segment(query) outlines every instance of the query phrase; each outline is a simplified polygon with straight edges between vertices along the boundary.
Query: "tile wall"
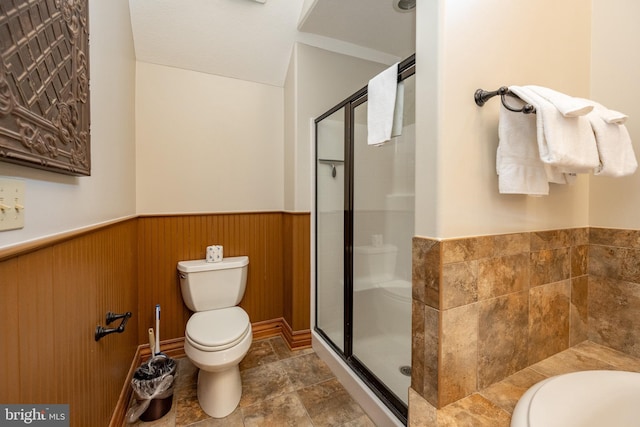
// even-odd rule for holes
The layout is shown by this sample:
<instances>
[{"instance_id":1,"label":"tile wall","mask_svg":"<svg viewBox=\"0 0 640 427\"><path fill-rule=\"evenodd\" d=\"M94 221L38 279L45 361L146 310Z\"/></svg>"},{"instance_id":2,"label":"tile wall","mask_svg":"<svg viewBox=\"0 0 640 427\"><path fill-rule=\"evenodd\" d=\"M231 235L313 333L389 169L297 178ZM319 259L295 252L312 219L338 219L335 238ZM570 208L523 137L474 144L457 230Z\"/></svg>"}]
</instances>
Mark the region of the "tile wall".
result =
<instances>
[{"instance_id":1,"label":"tile wall","mask_svg":"<svg viewBox=\"0 0 640 427\"><path fill-rule=\"evenodd\" d=\"M633 356L640 357L640 230L590 228L588 299L588 339Z\"/></svg>"},{"instance_id":2,"label":"tile wall","mask_svg":"<svg viewBox=\"0 0 640 427\"><path fill-rule=\"evenodd\" d=\"M445 406L499 381L525 368L591 337L588 329L589 261L589 228L580 228L540 232L476 237L440 241L424 238L413 238L413 309L412 389L437 409Z\"/></svg>"}]
</instances>

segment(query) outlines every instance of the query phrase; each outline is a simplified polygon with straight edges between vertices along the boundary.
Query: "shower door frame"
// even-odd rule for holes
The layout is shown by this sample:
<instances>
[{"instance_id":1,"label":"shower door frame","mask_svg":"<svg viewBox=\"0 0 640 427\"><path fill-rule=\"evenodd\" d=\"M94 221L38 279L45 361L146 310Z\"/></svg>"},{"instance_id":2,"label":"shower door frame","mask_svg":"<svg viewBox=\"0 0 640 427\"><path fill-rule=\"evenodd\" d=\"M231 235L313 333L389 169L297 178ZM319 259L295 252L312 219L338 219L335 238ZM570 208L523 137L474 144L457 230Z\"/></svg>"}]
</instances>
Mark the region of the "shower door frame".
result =
<instances>
[{"instance_id":1,"label":"shower door frame","mask_svg":"<svg viewBox=\"0 0 640 427\"><path fill-rule=\"evenodd\" d=\"M318 125L321 121L342 109L344 113L344 171L345 175L344 190L344 212L343 216L344 232L344 241L343 245L344 257L344 269L343 273L344 293L343 301L344 305L343 342L342 350L318 325L318 248L318 238L315 239L315 284L315 310L314 329L333 350L367 385L371 390L403 423L407 425L408 407L353 354L353 267L354 213L354 110L368 100L367 93L367 86L361 89L314 120L315 130L315 206L318 207ZM402 61L398 66L398 82L402 81L415 74L415 54ZM316 207L314 235L318 236L318 212Z\"/></svg>"}]
</instances>

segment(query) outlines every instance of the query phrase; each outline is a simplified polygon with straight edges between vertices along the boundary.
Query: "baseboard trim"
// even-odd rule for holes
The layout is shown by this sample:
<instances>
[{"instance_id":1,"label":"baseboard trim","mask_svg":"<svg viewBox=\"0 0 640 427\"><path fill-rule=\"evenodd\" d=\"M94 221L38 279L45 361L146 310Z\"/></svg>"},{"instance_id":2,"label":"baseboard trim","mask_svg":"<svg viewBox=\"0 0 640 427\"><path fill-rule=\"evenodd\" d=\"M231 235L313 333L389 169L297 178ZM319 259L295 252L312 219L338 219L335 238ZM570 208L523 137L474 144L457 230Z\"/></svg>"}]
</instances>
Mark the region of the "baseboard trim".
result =
<instances>
[{"instance_id":1,"label":"baseboard trim","mask_svg":"<svg viewBox=\"0 0 640 427\"><path fill-rule=\"evenodd\" d=\"M142 346L138 346L134 355L132 363L128 372L127 376L111 418L109 425L109 427L119 427L124 426L127 424L125 419L127 410L132 396L132 390L130 386L135 370L139 366L140 354ZM146 346L148 349L148 344Z\"/></svg>"},{"instance_id":2,"label":"baseboard trim","mask_svg":"<svg viewBox=\"0 0 640 427\"><path fill-rule=\"evenodd\" d=\"M284 318L279 318L270 320L252 323L253 340L258 340L281 336L291 350L297 350L311 347L311 330L293 331ZM125 427L128 425L125 418L126 414L133 392L130 384L135 371L139 366L150 358L151 354L151 350L148 344L138 345L135 353L128 373L110 422L108 427ZM161 352L174 359L178 358L185 357L184 346L184 337L162 341L160 347Z\"/></svg>"},{"instance_id":3,"label":"baseboard trim","mask_svg":"<svg viewBox=\"0 0 640 427\"><path fill-rule=\"evenodd\" d=\"M177 338L163 341L161 340L160 351L167 356L174 359L183 357L185 356L184 347L184 337ZM140 346L138 363L140 364L148 360L151 356L151 350L148 344Z\"/></svg>"},{"instance_id":4,"label":"baseboard trim","mask_svg":"<svg viewBox=\"0 0 640 427\"><path fill-rule=\"evenodd\" d=\"M297 350L311 347L311 331L309 330L293 331L286 320L283 317L271 320L253 323L252 326L254 340L264 339L276 336L281 336L291 350Z\"/></svg>"},{"instance_id":5,"label":"baseboard trim","mask_svg":"<svg viewBox=\"0 0 640 427\"><path fill-rule=\"evenodd\" d=\"M282 318L282 336L285 341L289 346L291 350L296 350L311 347L311 330L293 331L287 322Z\"/></svg>"},{"instance_id":6,"label":"baseboard trim","mask_svg":"<svg viewBox=\"0 0 640 427\"><path fill-rule=\"evenodd\" d=\"M254 340L258 340L282 335L283 324L284 318L278 318L270 320L252 323L252 331Z\"/></svg>"}]
</instances>

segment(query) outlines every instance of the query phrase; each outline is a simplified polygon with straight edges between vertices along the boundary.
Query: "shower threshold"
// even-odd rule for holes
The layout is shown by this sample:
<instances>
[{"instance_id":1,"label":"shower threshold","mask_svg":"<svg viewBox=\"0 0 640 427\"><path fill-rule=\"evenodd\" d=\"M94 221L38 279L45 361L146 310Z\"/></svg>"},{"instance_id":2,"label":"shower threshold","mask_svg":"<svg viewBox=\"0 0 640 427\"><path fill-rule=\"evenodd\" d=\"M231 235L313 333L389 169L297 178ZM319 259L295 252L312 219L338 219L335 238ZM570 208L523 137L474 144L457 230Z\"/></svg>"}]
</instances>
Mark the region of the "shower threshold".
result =
<instances>
[{"instance_id":1,"label":"shower threshold","mask_svg":"<svg viewBox=\"0 0 640 427\"><path fill-rule=\"evenodd\" d=\"M334 351L326 341L314 330L312 333L312 346L317 355L326 363L340 382L354 399L361 406L376 425L381 426L387 426L402 427L405 425L368 386Z\"/></svg>"}]
</instances>

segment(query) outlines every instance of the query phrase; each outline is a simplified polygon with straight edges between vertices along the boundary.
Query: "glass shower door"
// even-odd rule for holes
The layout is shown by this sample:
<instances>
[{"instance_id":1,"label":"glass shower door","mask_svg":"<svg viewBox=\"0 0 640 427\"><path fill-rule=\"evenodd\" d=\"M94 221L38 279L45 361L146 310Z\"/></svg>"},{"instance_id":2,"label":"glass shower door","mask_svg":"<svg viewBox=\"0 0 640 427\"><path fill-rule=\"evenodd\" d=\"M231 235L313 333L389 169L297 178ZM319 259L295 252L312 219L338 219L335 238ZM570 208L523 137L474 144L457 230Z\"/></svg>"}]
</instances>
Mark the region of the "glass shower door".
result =
<instances>
[{"instance_id":1,"label":"glass shower door","mask_svg":"<svg viewBox=\"0 0 640 427\"><path fill-rule=\"evenodd\" d=\"M398 79L403 81L404 93L402 134L378 148L367 145L367 86L361 89L316 119L316 170L315 239L316 243L315 294L315 331L352 372L361 379L402 422L406 422L411 370L411 248L414 231L414 167L415 150L414 89L415 57L410 57L399 65Z\"/></svg>"},{"instance_id":2,"label":"glass shower door","mask_svg":"<svg viewBox=\"0 0 640 427\"><path fill-rule=\"evenodd\" d=\"M345 328L344 323L344 286L344 257L345 233L344 222L345 200L345 135L345 113L343 107L322 120L316 127L317 151L316 203L317 275L317 325L339 350L344 351Z\"/></svg>"},{"instance_id":3,"label":"glass shower door","mask_svg":"<svg viewBox=\"0 0 640 427\"><path fill-rule=\"evenodd\" d=\"M353 109L353 335L353 356L402 401L407 405L411 368L411 285L412 239L414 232L414 189L415 151L414 76L404 79L403 127L401 134L380 146L368 146L367 141L367 102L362 102Z\"/></svg>"}]
</instances>

